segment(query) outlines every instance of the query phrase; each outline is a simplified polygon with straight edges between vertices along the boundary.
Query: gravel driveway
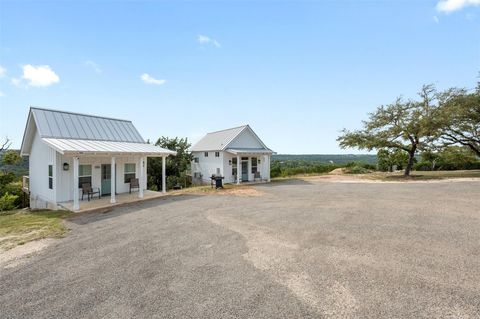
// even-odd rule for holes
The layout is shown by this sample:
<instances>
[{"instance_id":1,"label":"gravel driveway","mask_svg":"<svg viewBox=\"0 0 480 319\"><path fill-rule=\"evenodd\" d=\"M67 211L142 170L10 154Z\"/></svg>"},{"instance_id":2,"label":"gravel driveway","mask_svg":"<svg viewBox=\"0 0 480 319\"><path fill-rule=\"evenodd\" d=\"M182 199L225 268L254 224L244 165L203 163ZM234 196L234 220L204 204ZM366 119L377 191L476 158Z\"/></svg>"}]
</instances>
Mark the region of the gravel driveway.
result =
<instances>
[{"instance_id":1,"label":"gravel driveway","mask_svg":"<svg viewBox=\"0 0 480 319\"><path fill-rule=\"evenodd\" d=\"M480 318L480 181L416 183L393 183L329 182L313 179L288 181L255 186L256 196L214 195L183 195L116 209L110 212L77 216L69 221L70 234L16 267L0 269L0 318Z\"/></svg>"}]
</instances>

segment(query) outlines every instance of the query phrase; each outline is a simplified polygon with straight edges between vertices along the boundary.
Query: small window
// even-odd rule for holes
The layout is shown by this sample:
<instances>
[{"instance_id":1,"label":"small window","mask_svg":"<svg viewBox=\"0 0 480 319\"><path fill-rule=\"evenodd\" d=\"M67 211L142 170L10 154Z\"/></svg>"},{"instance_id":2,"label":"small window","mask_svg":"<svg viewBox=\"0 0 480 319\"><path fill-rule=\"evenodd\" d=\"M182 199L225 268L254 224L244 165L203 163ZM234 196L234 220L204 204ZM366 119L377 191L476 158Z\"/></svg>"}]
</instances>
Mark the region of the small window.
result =
<instances>
[{"instance_id":1,"label":"small window","mask_svg":"<svg viewBox=\"0 0 480 319\"><path fill-rule=\"evenodd\" d=\"M48 181L49 189L53 189L53 165L48 165Z\"/></svg>"},{"instance_id":2,"label":"small window","mask_svg":"<svg viewBox=\"0 0 480 319\"><path fill-rule=\"evenodd\" d=\"M82 189L82 185L87 183L91 185L92 185L92 165L88 165L79 165L79 183L78 187Z\"/></svg>"},{"instance_id":3,"label":"small window","mask_svg":"<svg viewBox=\"0 0 480 319\"><path fill-rule=\"evenodd\" d=\"M130 183L130 179L134 179L135 177L135 163L126 163L124 167L124 183Z\"/></svg>"},{"instance_id":4,"label":"small window","mask_svg":"<svg viewBox=\"0 0 480 319\"><path fill-rule=\"evenodd\" d=\"M199 163L199 158L197 157L194 158L194 163Z\"/></svg>"},{"instance_id":5,"label":"small window","mask_svg":"<svg viewBox=\"0 0 480 319\"><path fill-rule=\"evenodd\" d=\"M237 158L233 158L232 161L232 175L235 176L237 175Z\"/></svg>"},{"instance_id":6,"label":"small window","mask_svg":"<svg viewBox=\"0 0 480 319\"><path fill-rule=\"evenodd\" d=\"M215 157L220 157L220 152L215 152Z\"/></svg>"},{"instance_id":7,"label":"small window","mask_svg":"<svg viewBox=\"0 0 480 319\"><path fill-rule=\"evenodd\" d=\"M257 159L256 157L252 157L251 160L251 173L254 174L257 172L257 166L258 168Z\"/></svg>"},{"instance_id":8,"label":"small window","mask_svg":"<svg viewBox=\"0 0 480 319\"><path fill-rule=\"evenodd\" d=\"M204 152L204 157L208 157L208 152Z\"/></svg>"}]
</instances>

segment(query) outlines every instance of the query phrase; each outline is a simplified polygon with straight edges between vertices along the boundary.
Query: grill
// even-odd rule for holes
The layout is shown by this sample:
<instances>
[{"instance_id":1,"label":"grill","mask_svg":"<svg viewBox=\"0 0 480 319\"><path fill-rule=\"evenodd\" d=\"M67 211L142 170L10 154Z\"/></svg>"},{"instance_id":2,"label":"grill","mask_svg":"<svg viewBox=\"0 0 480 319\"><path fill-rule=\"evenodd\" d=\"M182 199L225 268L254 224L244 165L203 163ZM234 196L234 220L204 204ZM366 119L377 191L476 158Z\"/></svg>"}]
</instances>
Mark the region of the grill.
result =
<instances>
[{"instance_id":1,"label":"grill","mask_svg":"<svg viewBox=\"0 0 480 319\"><path fill-rule=\"evenodd\" d=\"M223 181L224 177L222 176L213 175L209 178L211 178L211 184L212 188L213 188L214 184L216 189L221 188L223 188Z\"/></svg>"}]
</instances>

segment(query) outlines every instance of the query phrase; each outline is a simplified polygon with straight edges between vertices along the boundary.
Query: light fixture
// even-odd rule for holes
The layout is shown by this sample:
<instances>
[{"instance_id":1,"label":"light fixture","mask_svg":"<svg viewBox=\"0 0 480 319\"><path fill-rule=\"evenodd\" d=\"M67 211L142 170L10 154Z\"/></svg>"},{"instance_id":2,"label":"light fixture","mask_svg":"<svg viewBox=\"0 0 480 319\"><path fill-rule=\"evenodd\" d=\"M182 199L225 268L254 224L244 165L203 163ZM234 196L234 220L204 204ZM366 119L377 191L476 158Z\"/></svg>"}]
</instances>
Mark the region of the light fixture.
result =
<instances>
[{"instance_id":1,"label":"light fixture","mask_svg":"<svg viewBox=\"0 0 480 319\"><path fill-rule=\"evenodd\" d=\"M63 169L64 171L68 171L69 169L69 164L68 163L64 163L63 165Z\"/></svg>"}]
</instances>

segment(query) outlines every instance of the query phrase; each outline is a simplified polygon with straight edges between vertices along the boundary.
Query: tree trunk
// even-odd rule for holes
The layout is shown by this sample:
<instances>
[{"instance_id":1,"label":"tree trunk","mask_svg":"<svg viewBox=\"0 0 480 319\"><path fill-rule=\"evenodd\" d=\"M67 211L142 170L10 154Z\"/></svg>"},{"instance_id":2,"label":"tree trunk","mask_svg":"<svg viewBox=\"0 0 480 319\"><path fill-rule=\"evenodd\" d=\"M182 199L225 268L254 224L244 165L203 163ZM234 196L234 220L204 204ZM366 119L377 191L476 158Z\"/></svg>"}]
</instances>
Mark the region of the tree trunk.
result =
<instances>
[{"instance_id":1,"label":"tree trunk","mask_svg":"<svg viewBox=\"0 0 480 319\"><path fill-rule=\"evenodd\" d=\"M409 176L411 171L413 167L414 162L414 158L416 151L416 146L415 144L409 152L408 151L409 157L408 161L404 174L404 176Z\"/></svg>"}]
</instances>

